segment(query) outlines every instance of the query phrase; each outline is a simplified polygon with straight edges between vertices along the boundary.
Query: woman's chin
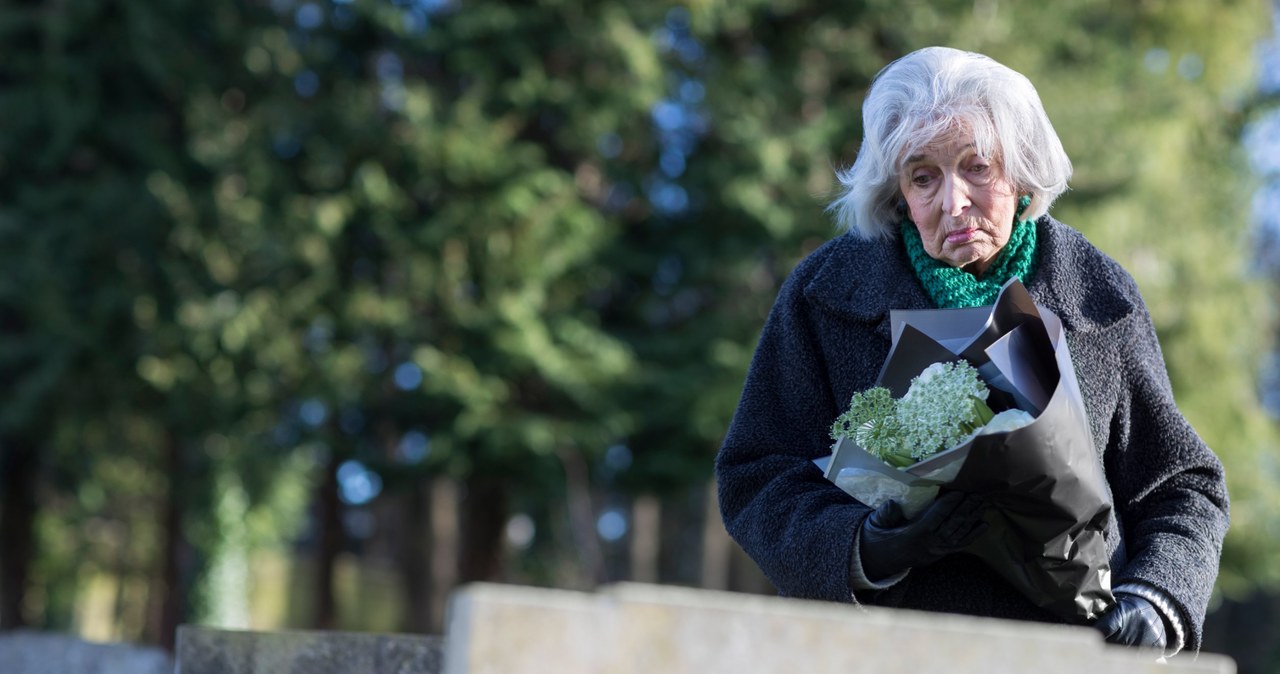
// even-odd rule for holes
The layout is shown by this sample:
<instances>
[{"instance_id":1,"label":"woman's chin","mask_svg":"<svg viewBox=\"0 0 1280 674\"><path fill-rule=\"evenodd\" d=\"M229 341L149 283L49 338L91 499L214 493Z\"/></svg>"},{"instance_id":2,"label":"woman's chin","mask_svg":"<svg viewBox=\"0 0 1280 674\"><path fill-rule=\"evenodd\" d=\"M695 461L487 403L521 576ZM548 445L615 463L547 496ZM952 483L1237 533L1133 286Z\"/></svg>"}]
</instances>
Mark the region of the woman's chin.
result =
<instances>
[{"instance_id":1,"label":"woman's chin","mask_svg":"<svg viewBox=\"0 0 1280 674\"><path fill-rule=\"evenodd\" d=\"M974 254L953 257L951 263L954 266L979 278L985 273L995 255L989 256Z\"/></svg>"}]
</instances>

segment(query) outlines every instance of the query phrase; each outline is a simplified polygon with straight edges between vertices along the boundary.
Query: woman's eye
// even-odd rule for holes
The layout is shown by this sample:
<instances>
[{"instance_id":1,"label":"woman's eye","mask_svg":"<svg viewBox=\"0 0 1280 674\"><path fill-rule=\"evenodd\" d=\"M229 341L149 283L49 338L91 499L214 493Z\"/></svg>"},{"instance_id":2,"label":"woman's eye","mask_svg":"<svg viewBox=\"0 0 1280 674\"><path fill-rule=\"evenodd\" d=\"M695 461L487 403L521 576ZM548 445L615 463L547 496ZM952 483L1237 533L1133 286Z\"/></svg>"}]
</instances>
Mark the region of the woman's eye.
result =
<instances>
[{"instance_id":1,"label":"woman's eye","mask_svg":"<svg viewBox=\"0 0 1280 674\"><path fill-rule=\"evenodd\" d=\"M918 174L913 176L911 180L914 185L921 186L926 186L930 181L932 177L927 174Z\"/></svg>"},{"instance_id":2,"label":"woman's eye","mask_svg":"<svg viewBox=\"0 0 1280 674\"><path fill-rule=\"evenodd\" d=\"M995 178L996 174L990 164L980 163L969 166L968 170L969 180L976 184L985 185Z\"/></svg>"}]
</instances>

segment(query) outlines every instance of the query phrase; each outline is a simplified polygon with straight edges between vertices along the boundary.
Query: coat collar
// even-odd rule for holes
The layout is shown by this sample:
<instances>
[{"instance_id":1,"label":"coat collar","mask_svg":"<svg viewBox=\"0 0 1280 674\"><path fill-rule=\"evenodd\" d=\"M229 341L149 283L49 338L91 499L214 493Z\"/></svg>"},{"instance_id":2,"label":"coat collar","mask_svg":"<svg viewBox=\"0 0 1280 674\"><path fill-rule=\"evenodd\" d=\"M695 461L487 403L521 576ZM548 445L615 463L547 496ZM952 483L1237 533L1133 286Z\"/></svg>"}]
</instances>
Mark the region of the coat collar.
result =
<instances>
[{"instance_id":1,"label":"coat collar","mask_svg":"<svg viewBox=\"0 0 1280 674\"><path fill-rule=\"evenodd\" d=\"M1088 332L1104 328L1132 312L1137 299L1136 289L1116 264L1087 242L1080 233L1045 215L1037 223L1037 247L1040 258L1028 290L1038 303L1054 311L1071 332ZM893 309L917 310L934 308L910 265L899 238L864 240L847 233L830 242L831 251L805 287L805 298L824 309L873 326L885 336L889 336L889 312Z\"/></svg>"}]
</instances>

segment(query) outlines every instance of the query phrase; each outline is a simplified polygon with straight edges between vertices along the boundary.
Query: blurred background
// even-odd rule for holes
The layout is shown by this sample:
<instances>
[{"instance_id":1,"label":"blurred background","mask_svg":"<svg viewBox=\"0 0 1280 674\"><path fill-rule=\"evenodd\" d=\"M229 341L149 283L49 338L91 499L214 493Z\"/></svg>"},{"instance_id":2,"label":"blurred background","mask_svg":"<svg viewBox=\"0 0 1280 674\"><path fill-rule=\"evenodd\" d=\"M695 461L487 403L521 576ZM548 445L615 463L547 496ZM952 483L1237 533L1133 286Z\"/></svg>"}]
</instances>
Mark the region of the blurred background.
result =
<instances>
[{"instance_id":1,"label":"blurred background","mask_svg":"<svg viewBox=\"0 0 1280 674\"><path fill-rule=\"evenodd\" d=\"M860 106L870 78L893 58L938 43L987 53L1034 81L1076 167L1073 187L1053 210L1135 275L1156 322L1180 406L1229 469L1233 519L1205 648L1237 657L1241 672L1280 672L1280 519L1280 376L1275 299L1280 269L1280 63L1273 6L1265 0L1083 0L639 1L345 0L15 0L0 7L0 533L0 624L171 647L178 623L257 629L313 628L440 633L448 591L481 579L584 590L621 579L771 594L774 590L724 532L714 500L711 462L733 412L755 341L781 280L801 257L837 233L823 209L834 191L833 169L852 163L861 137Z\"/></svg>"}]
</instances>

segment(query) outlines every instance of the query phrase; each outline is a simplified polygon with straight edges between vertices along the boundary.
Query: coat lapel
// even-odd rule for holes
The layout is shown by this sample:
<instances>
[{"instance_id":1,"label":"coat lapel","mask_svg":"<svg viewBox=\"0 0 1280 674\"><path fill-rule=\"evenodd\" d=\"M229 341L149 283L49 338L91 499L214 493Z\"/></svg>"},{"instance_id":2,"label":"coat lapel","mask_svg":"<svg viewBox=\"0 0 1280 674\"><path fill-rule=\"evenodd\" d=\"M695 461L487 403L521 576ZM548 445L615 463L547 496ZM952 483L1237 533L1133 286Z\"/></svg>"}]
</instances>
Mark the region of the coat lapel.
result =
<instances>
[{"instance_id":1,"label":"coat lapel","mask_svg":"<svg viewBox=\"0 0 1280 674\"><path fill-rule=\"evenodd\" d=\"M1039 221L1037 248L1040 256L1035 277L1027 287L1034 299L1057 314L1069 332L1087 333L1104 329L1132 313L1136 307L1129 298L1138 296L1136 288L1115 263L1095 248L1077 231L1047 216Z\"/></svg>"},{"instance_id":2,"label":"coat lapel","mask_svg":"<svg viewBox=\"0 0 1280 674\"><path fill-rule=\"evenodd\" d=\"M933 307L910 266L897 239L861 240L850 233L832 242L836 249L827 259L806 288L805 295L809 301L825 310L874 327L875 332L890 340L890 311L894 309L927 309Z\"/></svg>"}]
</instances>

